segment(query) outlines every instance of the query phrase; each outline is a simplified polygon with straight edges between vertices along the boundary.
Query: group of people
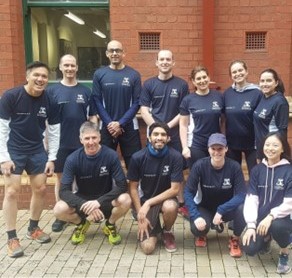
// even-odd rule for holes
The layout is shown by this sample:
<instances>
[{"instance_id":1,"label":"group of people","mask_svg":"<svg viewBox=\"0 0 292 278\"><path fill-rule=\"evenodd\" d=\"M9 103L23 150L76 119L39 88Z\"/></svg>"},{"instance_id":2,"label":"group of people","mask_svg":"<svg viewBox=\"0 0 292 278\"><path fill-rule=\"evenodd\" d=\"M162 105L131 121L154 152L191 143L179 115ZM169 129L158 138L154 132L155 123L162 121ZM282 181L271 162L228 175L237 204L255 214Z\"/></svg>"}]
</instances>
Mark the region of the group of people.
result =
<instances>
[{"instance_id":1,"label":"group of people","mask_svg":"<svg viewBox=\"0 0 292 278\"><path fill-rule=\"evenodd\" d=\"M125 53L121 42L113 40L108 43L106 52L110 65L95 70L92 91L77 81L78 66L75 57L69 54L60 58L59 68L63 76L60 82L47 88L49 69L43 62L34 62L26 68L26 84L6 91L0 99L0 161L5 183L3 210L8 239L7 249L9 257L21 257L24 252L16 233L17 199L21 183L21 175L24 170L29 174L32 194L27 238L44 244L52 240L38 225L44 203L46 178L56 172L56 204L54 208L56 219L52 227L53 232L63 231L69 222L76 225L71 238L72 244L81 244L91 223L104 223L103 231L111 244L119 244L122 239L115 222L132 209L138 223L137 237L143 252L149 255L154 251L160 234L166 250L173 253L177 249L173 228L178 213L189 220L195 247L207 247L207 234L211 228L221 233L226 222L233 221L233 234L229 241L230 256L242 257L242 249L249 255L268 251L272 238L281 247L277 269L277 273L288 273L291 269L288 262L288 247L292 230L292 169L287 135L289 107L284 95L284 86L276 71L267 68L260 75L259 86L247 82L248 70L244 61L236 60L230 64L229 71L233 84L223 94L210 88L210 77L207 69L201 66L194 68L190 75L195 90L189 94L188 82L172 74L175 63L173 53L169 50L161 50L157 55L156 63L158 75L145 81L142 86L140 73L124 63ZM142 148L136 115L139 109L147 127L147 138L146 147ZM247 186L241 169L242 153L248 165L249 181ZM119 145L125 163L126 174L123 169L116 151ZM184 171L189 168L189 177L184 182ZM159 221L161 212L163 222Z\"/></svg>"}]
</instances>

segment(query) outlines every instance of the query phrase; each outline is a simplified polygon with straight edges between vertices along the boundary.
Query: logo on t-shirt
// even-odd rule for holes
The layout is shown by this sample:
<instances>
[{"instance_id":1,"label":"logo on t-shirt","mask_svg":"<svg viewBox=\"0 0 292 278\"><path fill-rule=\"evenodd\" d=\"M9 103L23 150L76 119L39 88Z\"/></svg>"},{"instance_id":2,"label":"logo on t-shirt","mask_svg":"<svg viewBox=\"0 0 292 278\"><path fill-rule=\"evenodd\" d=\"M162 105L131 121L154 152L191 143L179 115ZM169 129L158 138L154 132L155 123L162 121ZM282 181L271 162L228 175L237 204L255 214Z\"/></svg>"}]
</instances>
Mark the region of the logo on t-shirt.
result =
<instances>
[{"instance_id":1,"label":"logo on t-shirt","mask_svg":"<svg viewBox=\"0 0 292 278\"><path fill-rule=\"evenodd\" d=\"M222 185L222 189L228 189L232 187L230 180L230 178L224 178L223 184Z\"/></svg>"},{"instance_id":2,"label":"logo on t-shirt","mask_svg":"<svg viewBox=\"0 0 292 278\"><path fill-rule=\"evenodd\" d=\"M275 189L279 190L283 190L284 188L284 179L278 178L277 183L276 181Z\"/></svg>"},{"instance_id":3,"label":"logo on t-shirt","mask_svg":"<svg viewBox=\"0 0 292 278\"><path fill-rule=\"evenodd\" d=\"M76 103L85 103L84 96L82 94L78 94L77 96Z\"/></svg>"},{"instance_id":4,"label":"logo on t-shirt","mask_svg":"<svg viewBox=\"0 0 292 278\"><path fill-rule=\"evenodd\" d=\"M174 97L177 98L178 96L178 90L175 88L173 88L170 94L170 97Z\"/></svg>"},{"instance_id":5,"label":"logo on t-shirt","mask_svg":"<svg viewBox=\"0 0 292 278\"><path fill-rule=\"evenodd\" d=\"M259 117L265 119L266 117L266 115L267 109L261 109L263 110L259 113Z\"/></svg>"},{"instance_id":6,"label":"logo on t-shirt","mask_svg":"<svg viewBox=\"0 0 292 278\"><path fill-rule=\"evenodd\" d=\"M100 169L100 176L109 175L109 174L108 170L106 166L101 166Z\"/></svg>"},{"instance_id":7,"label":"logo on t-shirt","mask_svg":"<svg viewBox=\"0 0 292 278\"><path fill-rule=\"evenodd\" d=\"M251 110L251 102L249 101L245 101L242 107L242 110Z\"/></svg>"},{"instance_id":8,"label":"logo on t-shirt","mask_svg":"<svg viewBox=\"0 0 292 278\"><path fill-rule=\"evenodd\" d=\"M130 86L129 77L124 77L122 82L122 86Z\"/></svg>"},{"instance_id":9,"label":"logo on t-shirt","mask_svg":"<svg viewBox=\"0 0 292 278\"><path fill-rule=\"evenodd\" d=\"M167 165L164 165L162 173L162 175L168 175L169 173L169 167L171 166Z\"/></svg>"},{"instance_id":10,"label":"logo on t-shirt","mask_svg":"<svg viewBox=\"0 0 292 278\"><path fill-rule=\"evenodd\" d=\"M212 110L220 110L221 109L217 101L213 101L212 106Z\"/></svg>"},{"instance_id":11,"label":"logo on t-shirt","mask_svg":"<svg viewBox=\"0 0 292 278\"><path fill-rule=\"evenodd\" d=\"M40 107L39 112L38 111L37 116L46 118L47 117L46 108L47 107Z\"/></svg>"}]
</instances>

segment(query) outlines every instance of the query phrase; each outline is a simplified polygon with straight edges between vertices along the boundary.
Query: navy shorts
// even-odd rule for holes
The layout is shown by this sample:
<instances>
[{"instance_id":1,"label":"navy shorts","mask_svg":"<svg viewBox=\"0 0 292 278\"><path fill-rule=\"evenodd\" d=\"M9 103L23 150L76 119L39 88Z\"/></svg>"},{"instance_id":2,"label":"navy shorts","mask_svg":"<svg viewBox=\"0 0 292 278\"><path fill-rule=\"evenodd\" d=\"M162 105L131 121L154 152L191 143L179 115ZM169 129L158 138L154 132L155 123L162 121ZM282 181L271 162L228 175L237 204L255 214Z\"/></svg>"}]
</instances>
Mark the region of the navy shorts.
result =
<instances>
[{"instance_id":1,"label":"navy shorts","mask_svg":"<svg viewBox=\"0 0 292 278\"><path fill-rule=\"evenodd\" d=\"M64 165L66 160L68 156L76 150L77 149L59 149L57 154L57 158L55 162L55 173L62 173L63 171Z\"/></svg>"},{"instance_id":2,"label":"navy shorts","mask_svg":"<svg viewBox=\"0 0 292 278\"><path fill-rule=\"evenodd\" d=\"M13 171L13 174L20 175L22 174L24 170L26 171L28 175L34 175L44 173L46 164L48 160L48 158L47 154L44 150L43 152L35 154L20 154L10 153L10 156L15 165L15 171Z\"/></svg>"}]
</instances>

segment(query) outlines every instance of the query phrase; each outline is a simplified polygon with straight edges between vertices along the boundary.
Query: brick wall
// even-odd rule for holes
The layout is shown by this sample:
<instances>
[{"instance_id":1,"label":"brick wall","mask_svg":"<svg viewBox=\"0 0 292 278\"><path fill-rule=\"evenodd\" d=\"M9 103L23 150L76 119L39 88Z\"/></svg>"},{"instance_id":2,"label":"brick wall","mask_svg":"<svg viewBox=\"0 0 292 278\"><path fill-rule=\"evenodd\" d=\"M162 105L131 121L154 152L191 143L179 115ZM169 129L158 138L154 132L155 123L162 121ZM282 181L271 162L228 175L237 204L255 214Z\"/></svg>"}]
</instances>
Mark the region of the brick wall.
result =
<instances>
[{"instance_id":1,"label":"brick wall","mask_svg":"<svg viewBox=\"0 0 292 278\"><path fill-rule=\"evenodd\" d=\"M24 72L25 68L24 36L23 32L22 15L22 1L16 0L7 0L1 2L0 13L0 82L0 95L5 90L19 84L23 83L25 76Z\"/></svg>"},{"instance_id":2,"label":"brick wall","mask_svg":"<svg viewBox=\"0 0 292 278\"><path fill-rule=\"evenodd\" d=\"M229 63L234 59L241 59L247 62L249 70L249 78L251 82L258 83L260 72L266 68L272 67L279 72L283 80L287 90L286 95L291 95L292 82L291 77L291 36L292 26L291 28L292 1L277 1L267 0L263 1L253 0L221 0L215 2L215 42L214 44L215 74L214 78L223 89L229 86L231 82L229 77L228 68ZM245 50L245 31L267 31L267 50L258 52Z\"/></svg>"},{"instance_id":3,"label":"brick wall","mask_svg":"<svg viewBox=\"0 0 292 278\"><path fill-rule=\"evenodd\" d=\"M150 0L139 0L133 1L122 0L118 1L111 1L110 11L111 9L111 37L121 41L126 49L127 54L126 59L129 64L140 71L144 80L158 73L155 66L156 52L143 52L139 50L139 32L161 32L161 48L166 48L171 49L174 53L176 62L175 73L187 80L193 66L201 60L202 52L201 46L202 42L202 36L201 32L202 18L201 1L191 0L162 0L158 1Z\"/></svg>"}]
</instances>

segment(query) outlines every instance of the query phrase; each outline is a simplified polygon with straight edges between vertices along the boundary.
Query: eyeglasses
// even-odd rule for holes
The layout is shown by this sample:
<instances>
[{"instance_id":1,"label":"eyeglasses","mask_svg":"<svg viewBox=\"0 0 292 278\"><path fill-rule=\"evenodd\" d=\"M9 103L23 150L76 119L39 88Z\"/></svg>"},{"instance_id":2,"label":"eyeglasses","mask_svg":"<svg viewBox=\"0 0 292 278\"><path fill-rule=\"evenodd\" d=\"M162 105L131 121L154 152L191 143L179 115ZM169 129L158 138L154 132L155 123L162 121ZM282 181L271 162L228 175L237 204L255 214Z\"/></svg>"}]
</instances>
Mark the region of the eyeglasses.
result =
<instances>
[{"instance_id":1,"label":"eyeglasses","mask_svg":"<svg viewBox=\"0 0 292 278\"><path fill-rule=\"evenodd\" d=\"M123 53L123 49L115 48L117 49L108 49L107 52L113 54L115 51L118 55L119 54Z\"/></svg>"}]
</instances>

